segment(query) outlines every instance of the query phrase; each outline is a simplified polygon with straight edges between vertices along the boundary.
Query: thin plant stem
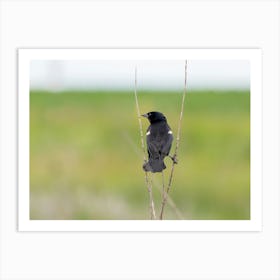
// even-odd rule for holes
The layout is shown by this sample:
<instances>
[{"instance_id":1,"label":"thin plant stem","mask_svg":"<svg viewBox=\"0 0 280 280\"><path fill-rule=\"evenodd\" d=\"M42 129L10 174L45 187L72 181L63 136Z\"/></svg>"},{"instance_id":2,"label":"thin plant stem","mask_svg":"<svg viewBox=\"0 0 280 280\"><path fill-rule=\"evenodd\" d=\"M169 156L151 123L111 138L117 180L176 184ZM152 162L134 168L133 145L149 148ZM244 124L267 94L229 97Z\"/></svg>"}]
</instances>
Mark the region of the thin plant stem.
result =
<instances>
[{"instance_id":1,"label":"thin plant stem","mask_svg":"<svg viewBox=\"0 0 280 280\"><path fill-rule=\"evenodd\" d=\"M162 170L161 174L162 172L162 201L164 201L167 199L165 198L167 195L165 189L164 178L164 174ZM162 220L163 216L162 215L163 212L161 210L159 219Z\"/></svg>"},{"instance_id":2,"label":"thin plant stem","mask_svg":"<svg viewBox=\"0 0 280 280\"><path fill-rule=\"evenodd\" d=\"M135 68L135 91L134 89L135 100L137 112L138 119L139 125L139 129L140 133L141 143L143 154L144 163L146 163L147 162L145 150L143 132L143 128L142 124L140 111L137 93L137 68ZM152 219L156 219L156 216L154 203L152 189L152 180L149 180L148 174L145 170L145 180L147 188L149 195L149 200L150 218Z\"/></svg>"},{"instance_id":3,"label":"thin plant stem","mask_svg":"<svg viewBox=\"0 0 280 280\"><path fill-rule=\"evenodd\" d=\"M162 172L162 197L164 197L165 189L164 177L164 173L162 170L161 174Z\"/></svg>"},{"instance_id":4,"label":"thin plant stem","mask_svg":"<svg viewBox=\"0 0 280 280\"><path fill-rule=\"evenodd\" d=\"M170 190L172 183L172 182L174 175L174 169L177 157L180 140L181 132L181 128L183 116L185 100L186 95L187 77L187 59L185 62L185 74L184 89L182 97L181 109L180 114L177 133L175 150L172 163L171 170L167 187L166 192L163 193L162 206L161 205L160 218L162 221L163 217L164 210L168 196L167 196Z\"/></svg>"}]
</instances>

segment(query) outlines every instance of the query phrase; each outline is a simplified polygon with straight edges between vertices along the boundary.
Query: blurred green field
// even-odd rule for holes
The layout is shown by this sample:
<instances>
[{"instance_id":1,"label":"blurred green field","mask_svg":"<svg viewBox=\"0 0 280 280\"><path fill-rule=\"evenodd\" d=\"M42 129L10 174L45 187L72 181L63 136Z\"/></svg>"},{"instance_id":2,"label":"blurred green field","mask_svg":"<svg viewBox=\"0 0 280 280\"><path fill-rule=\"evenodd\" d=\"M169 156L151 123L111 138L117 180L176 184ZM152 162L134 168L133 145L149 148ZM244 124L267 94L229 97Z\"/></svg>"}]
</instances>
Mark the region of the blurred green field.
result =
<instances>
[{"instance_id":1,"label":"blurred green field","mask_svg":"<svg viewBox=\"0 0 280 280\"><path fill-rule=\"evenodd\" d=\"M30 219L149 219L148 204L148 195L142 169L143 160L133 92L94 92L66 92L58 94L32 91L30 95ZM165 215L165 219L209 219L213 220L250 219L250 92L187 92L179 154L179 163L175 168L175 175L170 195L177 209L167 204ZM164 112L175 135L181 104L181 92L138 92L141 114L153 110ZM161 199L161 174L153 174L156 210L159 211ZM165 181L167 181L172 160L166 159ZM144 130L149 126L147 120L143 119ZM172 152L175 146L173 142Z\"/></svg>"}]
</instances>

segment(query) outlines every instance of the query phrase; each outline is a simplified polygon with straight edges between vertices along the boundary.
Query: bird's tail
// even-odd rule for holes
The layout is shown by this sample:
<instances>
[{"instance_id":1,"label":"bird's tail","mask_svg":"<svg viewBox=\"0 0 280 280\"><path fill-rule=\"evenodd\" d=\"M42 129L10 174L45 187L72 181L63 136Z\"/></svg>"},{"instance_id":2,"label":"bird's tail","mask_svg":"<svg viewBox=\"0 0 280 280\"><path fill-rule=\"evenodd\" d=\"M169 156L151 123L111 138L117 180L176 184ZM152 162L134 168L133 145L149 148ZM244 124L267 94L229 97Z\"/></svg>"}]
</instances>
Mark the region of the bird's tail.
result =
<instances>
[{"instance_id":1,"label":"bird's tail","mask_svg":"<svg viewBox=\"0 0 280 280\"><path fill-rule=\"evenodd\" d=\"M166 167L163 160L159 158L160 159L149 159L149 161L143 165L143 167L144 171L149 172L149 171L153 173L160 172L166 168Z\"/></svg>"}]
</instances>

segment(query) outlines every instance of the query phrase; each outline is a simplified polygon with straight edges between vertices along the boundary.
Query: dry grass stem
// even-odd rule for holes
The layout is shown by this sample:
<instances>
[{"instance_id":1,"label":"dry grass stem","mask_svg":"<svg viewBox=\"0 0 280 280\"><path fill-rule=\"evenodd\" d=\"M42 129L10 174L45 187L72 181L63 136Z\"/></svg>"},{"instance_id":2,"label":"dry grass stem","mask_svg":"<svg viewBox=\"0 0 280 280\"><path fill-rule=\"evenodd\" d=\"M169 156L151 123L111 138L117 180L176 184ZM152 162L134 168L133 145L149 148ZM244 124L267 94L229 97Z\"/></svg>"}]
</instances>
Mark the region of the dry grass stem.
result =
<instances>
[{"instance_id":1,"label":"dry grass stem","mask_svg":"<svg viewBox=\"0 0 280 280\"><path fill-rule=\"evenodd\" d=\"M141 118L137 93L137 68L135 68L135 91L134 89L135 100L137 112L138 120L139 124L139 128L141 140L141 147L142 145L144 163L146 163L147 162L145 150L144 139L143 132L143 128ZM150 218L152 219L156 219L156 216L154 203L152 189L152 180L149 180L148 174L149 173L145 172L145 180L147 188L149 194L149 198Z\"/></svg>"},{"instance_id":2,"label":"dry grass stem","mask_svg":"<svg viewBox=\"0 0 280 280\"><path fill-rule=\"evenodd\" d=\"M174 154L173 159L177 159L178 150L180 141L181 131L181 127L183 116L185 100L186 93L187 79L187 59L185 62L185 74L184 89L182 97L181 109L180 114L177 133L175 150ZM171 170L167 187L166 192L163 193L162 205L160 214L160 218L162 221L163 217L164 209L165 207L168 196L167 196L169 192L171 187L174 174L174 172L175 160L173 160L171 168Z\"/></svg>"}]
</instances>

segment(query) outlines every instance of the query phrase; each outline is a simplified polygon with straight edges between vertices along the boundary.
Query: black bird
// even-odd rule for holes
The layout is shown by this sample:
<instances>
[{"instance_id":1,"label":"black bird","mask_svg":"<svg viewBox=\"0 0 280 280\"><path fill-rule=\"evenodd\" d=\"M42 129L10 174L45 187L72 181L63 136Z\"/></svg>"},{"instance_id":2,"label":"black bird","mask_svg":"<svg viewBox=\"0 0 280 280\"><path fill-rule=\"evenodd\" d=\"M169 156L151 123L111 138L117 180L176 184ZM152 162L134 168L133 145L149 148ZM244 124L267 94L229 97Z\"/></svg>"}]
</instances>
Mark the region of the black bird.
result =
<instances>
[{"instance_id":1,"label":"black bird","mask_svg":"<svg viewBox=\"0 0 280 280\"><path fill-rule=\"evenodd\" d=\"M164 158L169 155L173 139L172 131L167 123L167 119L162 113L158 112L150 112L141 116L148 118L150 125L147 130L146 135L147 146L148 154L148 162L144 163L143 168L145 172L150 171L154 173L156 172L160 172L166 168L164 162Z\"/></svg>"}]
</instances>

